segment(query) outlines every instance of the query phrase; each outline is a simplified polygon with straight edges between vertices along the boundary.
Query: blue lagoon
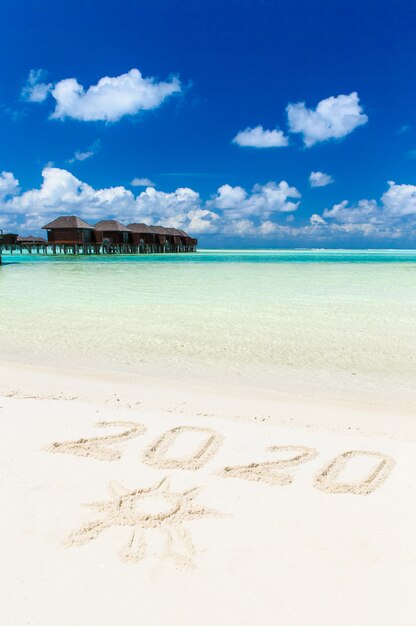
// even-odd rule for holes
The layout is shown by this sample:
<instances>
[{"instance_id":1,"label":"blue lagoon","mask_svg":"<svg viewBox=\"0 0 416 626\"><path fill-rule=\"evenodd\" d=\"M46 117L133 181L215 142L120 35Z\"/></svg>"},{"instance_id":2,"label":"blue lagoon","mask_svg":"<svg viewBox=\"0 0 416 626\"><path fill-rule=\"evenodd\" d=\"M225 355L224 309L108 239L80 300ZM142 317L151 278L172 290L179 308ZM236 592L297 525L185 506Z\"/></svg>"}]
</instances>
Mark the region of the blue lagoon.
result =
<instances>
[{"instance_id":1,"label":"blue lagoon","mask_svg":"<svg viewBox=\"0 0 416 626\"><path fill-rule=\"evenodd\" d=\"M271 389L304 397L316 397L366 403L412 405L416 397L414 382L416 378L416 251L286 250L226 251L218 250L186 255L152 255L105 257L45 257L33 255L4 256L0 274L0 355L3 360L35 365L156 375L176 380L217 382Z\"/></svg>"}]
</instances>

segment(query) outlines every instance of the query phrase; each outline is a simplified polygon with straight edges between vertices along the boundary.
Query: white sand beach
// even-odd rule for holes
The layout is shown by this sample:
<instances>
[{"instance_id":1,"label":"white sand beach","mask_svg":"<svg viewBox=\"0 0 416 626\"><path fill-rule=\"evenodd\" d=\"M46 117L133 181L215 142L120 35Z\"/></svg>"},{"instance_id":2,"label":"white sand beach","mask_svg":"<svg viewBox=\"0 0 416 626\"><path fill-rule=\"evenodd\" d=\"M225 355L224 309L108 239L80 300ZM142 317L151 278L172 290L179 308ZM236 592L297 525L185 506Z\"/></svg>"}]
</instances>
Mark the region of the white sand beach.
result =
<instances>
[{"instance_id":1,"label":"white sand beach","mask_svg":"<svg viewBox=\"0 0 416 626\"><path fill-rule=\"evenodd\" d=\"M0 2L0 49L3 60L0 82L0 495L0 626L416 626L416 126L414 96L416 1L171 0Z\"/></svg>"},{"instance_id":2,"label":"white sand beach","mask_svg":"<svg viewBox=\"0 0 416 626\"><path fill-rule=\"evenodd\" d=\"M5 363L0 366L1 484L4 506L1 524L1 622L8 625L117 626L225 625L229 626L291 624L298 626L407 626L414 623L413 581L416 574L415 512L413 493L416 470L416 431L414 412L299 399L294 395L216 386L198 386L149 378L56 372Z\"/></svg>"}]
</instances>

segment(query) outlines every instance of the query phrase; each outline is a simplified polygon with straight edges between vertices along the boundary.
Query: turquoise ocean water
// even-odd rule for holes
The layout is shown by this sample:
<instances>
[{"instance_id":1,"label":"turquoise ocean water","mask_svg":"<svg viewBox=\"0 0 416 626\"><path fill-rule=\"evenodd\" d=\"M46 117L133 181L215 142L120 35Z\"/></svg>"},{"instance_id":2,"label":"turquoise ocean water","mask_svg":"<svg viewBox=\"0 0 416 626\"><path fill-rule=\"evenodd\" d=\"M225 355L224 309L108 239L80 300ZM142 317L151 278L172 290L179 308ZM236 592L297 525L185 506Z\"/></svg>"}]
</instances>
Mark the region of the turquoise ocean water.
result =
<instances>
[{"instance_id":1,"label":"turquoise ocean water","mask_svg":"<svg viewBox=\"0 0 416 626\"><path fill-rule=\"evenodd\" d=\"M155 375L196 382L209 381L270 388L305 396L412 406L416 398L416 251L384 251L260 250L256 251L202 251L195 254L92 257L60 257L29 255L4 255L0 273L0 358L23 363L62 367L112 370Z\"/></svg>"}]
</instances>

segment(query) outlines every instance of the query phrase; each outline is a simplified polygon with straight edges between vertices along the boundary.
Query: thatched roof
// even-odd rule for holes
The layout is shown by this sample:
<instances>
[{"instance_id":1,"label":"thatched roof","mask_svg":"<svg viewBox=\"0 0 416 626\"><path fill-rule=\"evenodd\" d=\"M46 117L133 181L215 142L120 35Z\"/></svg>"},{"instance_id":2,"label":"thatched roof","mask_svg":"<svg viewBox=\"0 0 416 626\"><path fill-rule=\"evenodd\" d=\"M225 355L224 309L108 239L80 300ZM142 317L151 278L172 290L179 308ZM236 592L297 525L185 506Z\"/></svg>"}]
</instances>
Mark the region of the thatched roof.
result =
<instances>
[{"instance_id":1,"label":"thatched roof","mask_svg":"<svg viewBox=\"0 0 416 626\"><path fill-rule=\"evenodd\" d=\"M129 230L136 233L150 233L150 231L149 226L143 223L133 223L128 225Z\"/></svg>"},{"instance_id":2,"label":"thatched roof","mask_svg":"<svg viewBox=\"0 0 416 626\"><path fill-rule=\"evenodd\" d=\"M149 226L143 223L133 223L128 225L129 230L133 232L140 233L154 234L163 235L168 235L169 233L167 228L160 226L155 226L153 225Z\"/></svg>"},{"instance_id":3,"label":"thatched roof","mask_svg":"<svg viewBox=\"0 0 416 626\"><path fill-rule=\"evenodd\" d=\"M42 229L84 229L95 230L103 232L131 232L143 234L151 234L163 236L186 237L184 238L192 239L184 230L156 225L149 225L142 223L132 223L126 226L115 220L103 220L92 226L75 216L62 216L45 225Z\"/></svg>"},{"instance_id":4,"label":"thatched roof","mask_svg":"<svg viewBox=\"0 0 416 626\"><path fill-rule=\"evenodd\" d=\"M156 225L158 226L152 225L150 225L149 228L149 232L153 234L164 235L166 235L165 236L169 234L168 229L162 226Z\"/></svg>"},{"instance_id":5,"label":"thatched roof","mask_svg":"<svg viewBox=\"0 0 416 626\"><path fill-rule=\"evenodd\" d=\"M46 229L85 229L92 230L95 228L76 216L61 216L41 228Z\"/></svg>"},{"instance_id":6,"label":"thatched roof","mask_svg":"<svg viewBox=\"0 0 416 626\"><path fill-rule=\"evenodd\" d=\"M31 235L27 236L18 236L17 238L17 242L22 243L33 243L46 244L48 243L46 239L41 237L38 237Z\"/></svg>"},{"instance_id":7,"label":"thatched roof","mask_svg":"<svg viewBox=\"0 0 416 626\"><path fill-rule=\"evenodd\" d=\"M130 232L130 229L116 220L103 220L95 224L94 229L100 231L126 232Z\"/></svg>"},{"instance_id":8,"label":"thatched roof","mask_svg":"<svg viewBox=\"0 0 416 626\"><path fill-rule=\"evenodd\" d=\"M170 235L182 237L189 237L183 230L177 229L168 227L170 228L165 228L165 229Z\"/></svg>"}]
</instances>

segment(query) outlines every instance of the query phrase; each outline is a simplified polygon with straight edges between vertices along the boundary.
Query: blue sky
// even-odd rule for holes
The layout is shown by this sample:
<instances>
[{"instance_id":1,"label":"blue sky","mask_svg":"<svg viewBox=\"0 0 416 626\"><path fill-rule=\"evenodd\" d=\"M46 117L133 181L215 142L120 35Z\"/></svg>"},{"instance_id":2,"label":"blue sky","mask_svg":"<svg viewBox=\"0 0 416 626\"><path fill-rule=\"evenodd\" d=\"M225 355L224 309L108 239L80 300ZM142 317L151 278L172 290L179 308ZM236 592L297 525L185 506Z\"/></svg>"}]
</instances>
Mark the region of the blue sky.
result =
<instances>
[{"instance_id":1,"label":"blue sky","mask_svg":"<svg viewBox=\"0 0 416 626\"><path fill-rule=\"evenodd\" d=\"M194 0L168 1L154 0L82 2L3 0L0 12L0 48L3 59L0 82L0 228L34 234L55 214L77 214L92 222L104 217L169 224L187 229L206 247L281 247L286 246L413 247L416 230L416 158L415 81L416 40L414 33L416 2L323 0L312 2L289 0Z\"/></svg>"}]
</instances>

